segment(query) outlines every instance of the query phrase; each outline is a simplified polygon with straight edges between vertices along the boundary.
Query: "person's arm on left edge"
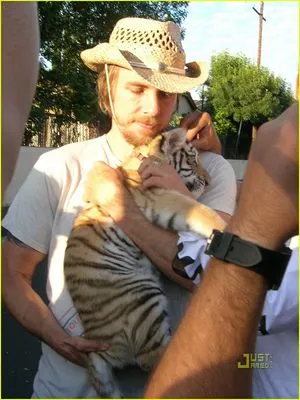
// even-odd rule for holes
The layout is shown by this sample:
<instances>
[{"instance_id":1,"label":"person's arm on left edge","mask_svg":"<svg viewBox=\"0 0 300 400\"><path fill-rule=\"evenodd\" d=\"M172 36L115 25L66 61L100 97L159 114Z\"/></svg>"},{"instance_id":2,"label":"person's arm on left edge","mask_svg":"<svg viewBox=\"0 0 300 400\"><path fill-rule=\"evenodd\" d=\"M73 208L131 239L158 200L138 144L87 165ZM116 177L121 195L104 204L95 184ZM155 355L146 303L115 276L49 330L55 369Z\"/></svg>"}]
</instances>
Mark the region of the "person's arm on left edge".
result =
<instances>
[{"instance_id":1,"label":"person's arm on left edge","mask_svg":"<svg viewBox=\"0 0 300 400\"><path fill-rule=\"evenodd\" d=\"M2 178L2 190L5 191L12 177L21 144L26 122L31 108L33 98L35 91L39 68L39 36L37 2L2 2L2 107L2 169L3 173Z\"/></svg>"}]
</instances>

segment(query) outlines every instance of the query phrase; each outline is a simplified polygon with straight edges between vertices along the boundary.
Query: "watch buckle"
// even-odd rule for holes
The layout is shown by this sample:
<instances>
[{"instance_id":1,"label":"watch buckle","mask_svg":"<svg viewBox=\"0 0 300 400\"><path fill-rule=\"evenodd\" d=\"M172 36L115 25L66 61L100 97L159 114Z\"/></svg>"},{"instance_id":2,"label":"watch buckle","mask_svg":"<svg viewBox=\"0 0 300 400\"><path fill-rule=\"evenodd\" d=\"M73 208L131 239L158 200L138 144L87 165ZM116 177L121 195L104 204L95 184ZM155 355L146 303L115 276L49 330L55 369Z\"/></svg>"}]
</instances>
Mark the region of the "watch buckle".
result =
<instances>
[{"instance_id":1,"label":"watch buckle","mask_svg":"<svg viewBox=\"0 0 300 400\"><path fill-rule=\"evenodd\" d=\"M204 252L210 255L213 254L213 256L217 258L222 260L226 260L226 257L231 247L231 244L233 240L234 236L232 233L228 232L221 232L217 230L214 229L211 235L207 241L207 246Z\"/></svg>"}]
</instances>

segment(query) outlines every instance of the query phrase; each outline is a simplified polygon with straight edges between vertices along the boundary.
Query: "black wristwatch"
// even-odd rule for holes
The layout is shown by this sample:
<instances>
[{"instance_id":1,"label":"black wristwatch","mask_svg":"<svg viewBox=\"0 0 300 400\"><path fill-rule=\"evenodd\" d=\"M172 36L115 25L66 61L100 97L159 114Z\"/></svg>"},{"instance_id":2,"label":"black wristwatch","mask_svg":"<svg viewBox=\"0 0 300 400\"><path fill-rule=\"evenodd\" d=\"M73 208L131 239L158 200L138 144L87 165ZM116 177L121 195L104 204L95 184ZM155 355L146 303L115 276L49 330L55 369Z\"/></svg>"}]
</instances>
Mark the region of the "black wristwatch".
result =
<instances>
[{"instance_id":1,"label":"black wristwatch","mask_svg":"<svg viewBox=\"0 0 300 400\"><path fill-rule=\"evenodd\" d=\"M211 235L207 242L205 253L218 259L250 270L260 274L265 277L269 284L269 290L277 290L281 283L292 252L289 248L285 246L279 251L273 251L259 246L243 239L229 232L222 232L214 229Z\"/></svg>"}]
</instances>

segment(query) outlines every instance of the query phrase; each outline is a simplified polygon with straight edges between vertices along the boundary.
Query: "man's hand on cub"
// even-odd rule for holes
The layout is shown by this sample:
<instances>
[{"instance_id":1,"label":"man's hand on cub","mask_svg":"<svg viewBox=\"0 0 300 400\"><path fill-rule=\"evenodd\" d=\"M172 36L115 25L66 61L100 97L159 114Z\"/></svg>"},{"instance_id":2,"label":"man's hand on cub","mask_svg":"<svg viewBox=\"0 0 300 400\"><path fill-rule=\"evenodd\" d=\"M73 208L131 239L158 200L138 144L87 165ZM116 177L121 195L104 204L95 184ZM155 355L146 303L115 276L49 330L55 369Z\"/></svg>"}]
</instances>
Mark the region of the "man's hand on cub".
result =
<instances>
[{"instance_id":1,"label":"man's hand on cub","mask_svg":"<svg viewBox=\"0 0 300 400\"><path fill-rule=\"evenodd\" d=\"M152 157L144 159L138 170L139 173L143 181L143 186L144 190L155 187L173 190L175 190L181 193L194 199L191 193L187 188L173 166L152 158Z\"/></svg>"}]
</instances>

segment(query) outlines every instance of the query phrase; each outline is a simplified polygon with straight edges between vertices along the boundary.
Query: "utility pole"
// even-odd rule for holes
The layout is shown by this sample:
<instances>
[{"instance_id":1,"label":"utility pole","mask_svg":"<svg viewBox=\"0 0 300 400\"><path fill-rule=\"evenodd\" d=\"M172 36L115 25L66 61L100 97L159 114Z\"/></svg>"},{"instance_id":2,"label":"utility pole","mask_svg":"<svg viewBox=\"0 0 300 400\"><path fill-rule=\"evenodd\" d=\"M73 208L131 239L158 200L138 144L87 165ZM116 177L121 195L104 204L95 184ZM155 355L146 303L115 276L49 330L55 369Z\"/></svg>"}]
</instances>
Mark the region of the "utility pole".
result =
<instances>
[{"instance_id":1,"label":"utility pole","mask_svg":"<svg viewBox=\"0 0 300 400\"><path fill-rule=\"evenodd\" d=\"M253 9L259 16L259 30L258 41L257 60L257 65L260 66L261 64L261 55L262 41L262 37L263 21L267 21L266 20L263 15L264 6L264 2L262 0L260 3L260 11L258 12L254 6Z\"/></svg>"},{"instance_id":2,"label":"utility pole","mask_svg":"<svg viewBox=\"0 0 300 400\"><path fill-rule=\"evenodd\" d=\"M259 29L258 40L257 59L257 66L260 67L261 63L261 59L262 39L262 35L263 25L263 21L266 21L263 14L264 8L264 3L262 0L260 3L260 11L257 11L255 7L252 7L255 12L259 15ZM254 126L253 125L252 132L252 143L256 138L257 128Z\"/></svg>"}]
</instances>

